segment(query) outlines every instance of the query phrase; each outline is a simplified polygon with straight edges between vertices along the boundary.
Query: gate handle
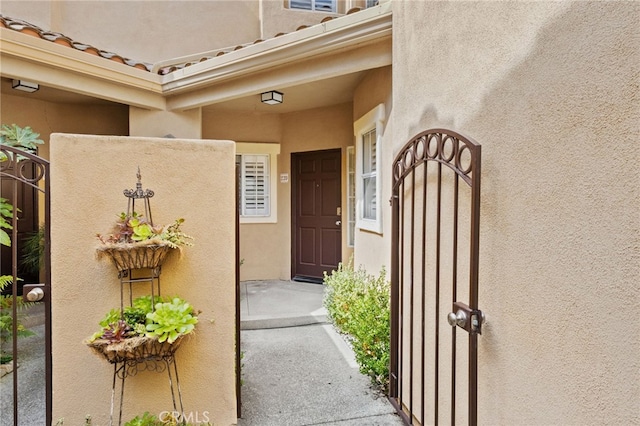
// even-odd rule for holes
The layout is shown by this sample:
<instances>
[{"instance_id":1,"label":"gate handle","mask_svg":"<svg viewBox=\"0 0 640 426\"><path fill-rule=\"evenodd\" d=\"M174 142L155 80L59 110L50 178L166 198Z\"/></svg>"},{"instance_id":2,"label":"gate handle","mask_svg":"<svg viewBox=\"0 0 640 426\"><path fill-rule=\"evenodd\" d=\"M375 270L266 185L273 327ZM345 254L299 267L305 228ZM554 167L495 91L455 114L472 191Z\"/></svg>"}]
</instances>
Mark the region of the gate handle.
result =
<instances>
[{"instance_id":1,"label":"gate handle","mask_svg":"<svg viewBox=\"0 0 640 426\"><path fill-rule=\"evenodd\" d=\"M26 295L26 299L30 302L37 302L43 300L45 294L42 288L38 286L36 286L31 289Z\"/></svg>"},{"instance_id":2,"label":"gate handle","mask_svg":"<svg viewBox=\"0 0 640 426\"><path fill-rule=\"evenodd\" d=\"M447 320L448 322L452 327L459 326L463 328L467 320L467 316L465 312L462 310L458 310L456 313L452 312L448 313Z\"/></svg>"},{"instance_id":3,"label":"gate handle","mask_svg":"<svg viewBox=\"0 0 640 426\"><path fill-rule=\"evenodd\" d=\"M471 308L467 305L461 302L454 302L452 311L447 316L448 323L453 327L459 326L470 333L474 333L481 334L482 326L485 322L485 313L479 310Z\"/></svg>"}]
</instances>

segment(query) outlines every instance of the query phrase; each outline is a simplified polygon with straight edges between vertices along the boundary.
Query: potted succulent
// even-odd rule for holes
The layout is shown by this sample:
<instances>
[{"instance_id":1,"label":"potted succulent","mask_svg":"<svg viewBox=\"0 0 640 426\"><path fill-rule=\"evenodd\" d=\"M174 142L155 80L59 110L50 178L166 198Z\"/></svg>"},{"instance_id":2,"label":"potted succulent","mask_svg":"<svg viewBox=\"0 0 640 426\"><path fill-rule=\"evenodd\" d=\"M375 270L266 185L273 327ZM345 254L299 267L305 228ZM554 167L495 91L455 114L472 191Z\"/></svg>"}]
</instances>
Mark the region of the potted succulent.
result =
<instances>
[{"instance_id":1,"label":"potted succulent","mask_svg":"<svg viewBox=\"0 0 640 426\"><path fill-rule=\"evenodd\" d=\"M193 245L193 237L182 232L180 228L185 219L179 218L172 224L166 227L155 226L141 214L134 211L130 213L121 213L111 234L105 235L98 234L97 236L101 243L97 249L98 257L107 256L112 260L119 272L130 269L155 268L160 266L171 249L181 249L181 247Z\"/></svg>"},{"instance_id":2,"label":"potted succulent","mask_svg":"<svg viewBox=\"0 0 640 426\"><path fill-rule=\"evenodd\" d=\"M132 305L123 309L111 309L99 323L101 329L88 338L85 342L93 351L106 359L111 363L118 363L130 361L139 361L147 359L159 359L173 354L179 346L184 336L193 332L198 321L198 314L189 303L178 297L169 298L155 297L152 304L151 296L144 296L134 299Z\"/></svg>"}]
</instances>

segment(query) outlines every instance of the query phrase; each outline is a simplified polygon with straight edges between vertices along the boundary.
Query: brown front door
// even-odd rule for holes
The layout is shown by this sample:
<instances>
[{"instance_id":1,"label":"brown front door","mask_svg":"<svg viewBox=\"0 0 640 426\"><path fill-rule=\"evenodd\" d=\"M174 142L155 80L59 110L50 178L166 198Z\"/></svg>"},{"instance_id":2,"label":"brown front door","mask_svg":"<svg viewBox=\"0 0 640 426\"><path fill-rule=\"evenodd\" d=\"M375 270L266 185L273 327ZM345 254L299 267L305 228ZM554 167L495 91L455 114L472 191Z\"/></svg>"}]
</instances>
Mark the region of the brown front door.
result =
<instances>
[{"instance_id":1,"label":"brown front door","mask_svg":"<svg viewBox=\"0 0 640 426\"><path fill-rule=\"evenodd\" d=\"M337 267L341 259L341 150L331 150L292 154L292 276L294 280L321 282L325 271L330 272Z\"/></svg>"}]
</instances>

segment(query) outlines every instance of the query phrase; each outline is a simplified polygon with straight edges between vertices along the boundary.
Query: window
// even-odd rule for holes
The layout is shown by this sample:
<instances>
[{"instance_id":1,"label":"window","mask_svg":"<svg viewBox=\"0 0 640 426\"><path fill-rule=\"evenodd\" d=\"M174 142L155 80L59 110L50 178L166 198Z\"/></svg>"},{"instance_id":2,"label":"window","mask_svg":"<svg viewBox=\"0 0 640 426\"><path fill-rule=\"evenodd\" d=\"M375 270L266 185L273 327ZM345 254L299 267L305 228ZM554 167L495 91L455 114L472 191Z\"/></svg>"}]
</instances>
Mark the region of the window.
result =
<instances>
[{"instance_id":1,"label":"window","mask_svg":"<svg viewBox=\"0 0 640 426\"><path fill-rule=\"evenodd\" d=\"M347 245L350 247L354 247L356 219L356 193L355 170L355 147L347 147Z\"/></svg>"},{"instance_id":2,"label":"window","mask_svg":"<svg viewBox=\"0 0 640 426\"><path fill-rule=\"evenodd\" d=\"M356 138L356 227L362 229L382 234L382 217L380 205L381 195L379 160L378 156L380 149L382 126L385 114L384 104L380 104L375 108L354 123L354 131Z\"/></svg>"},{"instance_id":3,"label":"window","mask_svg":"<svg viewBox=\"0 0 640 426\"><path fill-rule=\"evenodd\" d=\"M276 205L276 179L275 175L276 165L276 157L279 152L279 145L275 144L239 143L236 146L236 164L239 168L238 203L241 223L270 222L277 222Z\"/></svg>"},{"instance_id":4,"label":"window","mask_svg":"<svg viewBox=\"0 0 640 426\"><path fill-rule=\"evenodd\" d=\"M366 8L368 8L376 6L379 4L379 0L366 0Z\"/></svg>"},{"instance_id":5,"label":"window","mask_svg":"<svg viewBox=\"0 0 640 426\"><path fill-rule=\"evenodd\" d=\"M374 129L362 135L362 172L363 204L363 211L362 218L369 220L375 220L377 213L377 196L376 192L378 171L377 170L377 151L376 130Z\"/></svg>"},{"instance_id":6,"label":"window","mask_svg":"<svg viewBox=\"0 0 640 426\"><path fill-rule=\"evenodd\" d=\"M269 155L257 155L241 154L236 156L236 163L240 168L241 183L240 181L239 206L241 216L270 216L269 165Z\"/></svg>"},{"instance_id":7,"label":"window","mask_svg":"<svg viewBox=\"0 0 640 426\"><path fill-rule=\"evenodd\" d=\"M336 0L290 0L289 5L290 9L295 9L316 11L327 12L336 12Z\"/></svg>"}]
</instances>

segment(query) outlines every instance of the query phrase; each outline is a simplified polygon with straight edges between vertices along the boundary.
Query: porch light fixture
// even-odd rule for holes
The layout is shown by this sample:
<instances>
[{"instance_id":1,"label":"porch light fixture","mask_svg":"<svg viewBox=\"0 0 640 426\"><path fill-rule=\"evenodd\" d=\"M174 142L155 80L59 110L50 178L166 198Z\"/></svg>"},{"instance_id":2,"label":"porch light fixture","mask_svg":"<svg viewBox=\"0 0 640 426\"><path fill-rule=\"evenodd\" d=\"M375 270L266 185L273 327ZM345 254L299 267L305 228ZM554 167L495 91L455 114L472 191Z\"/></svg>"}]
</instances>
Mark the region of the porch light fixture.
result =
<instances>
[{"instance_id":1,"label":"porch light fixture","mask_svg":"<svg viewBox=\"0 0 640 426\"><path fill-rule=\"evenodd\" d=\"M283 102L283 93L276 91L267 91L269 92L265 92L261 93L261 100L262 102L270 105L274 105L279 104Z\"/></svg>"},{"instance_id":2,"label":"porch light fixture","mask_svg":"<svg viewBox=\"0 0 640 426\"><path fill-rule=\"evenodd\" d=\"M13 79L12 82L12 88L18 90L24 91L25 92L32 93L38 90L39 90L39 85L36 83L20 80Z\"/></svg>"}]
</instances>

